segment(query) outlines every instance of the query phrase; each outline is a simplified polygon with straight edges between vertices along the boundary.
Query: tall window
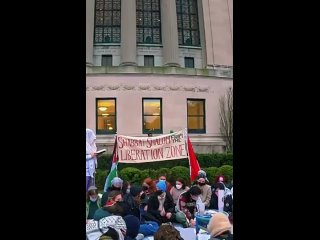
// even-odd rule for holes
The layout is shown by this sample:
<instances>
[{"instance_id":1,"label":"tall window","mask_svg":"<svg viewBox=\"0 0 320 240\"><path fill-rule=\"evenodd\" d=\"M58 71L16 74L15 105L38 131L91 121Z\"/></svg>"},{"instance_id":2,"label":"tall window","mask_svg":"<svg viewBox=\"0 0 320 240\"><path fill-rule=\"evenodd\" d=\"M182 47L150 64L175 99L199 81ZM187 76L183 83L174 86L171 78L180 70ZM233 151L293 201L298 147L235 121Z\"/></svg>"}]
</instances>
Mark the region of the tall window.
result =
<instances>
[{"instance_id":1,"label":"tall window","mask_svg":"<svg viewBox=\"0 0 320 240\"><path fill-rule=\"evenodd\" d=\"M193 99L187 99L187 116L188 132L191 133L205 133L205 100Z\"/></svg>"},{"instance_id":2,"label":"tall window","mask_svg":"<svg viewBox=\"0 0 320 240\"><path fill-rule=\"evenodd\" d=\"M108 98L110 99L97 99L96 101L97 125L97 134L115 134L117 130L116 127L116 99L112 98L114 99Z\"/></svg>"},{"instance_id":3,"label":"tall window","mask_svg":"<svg viewBox=\"0 0 320 240\"><path fill-rule=\"evenodd\" d=\"M162 100L160 99L156 99L144 98L142 102L143 106L143 132L144 134L151 133L162 133Z\"/></svg>"},{"instance_id":4,"label":"tall window","mask_svg":"<svg viewBox=\"0 0 320 240\"><path fill-rule=\"evenodd\" d=\"M136 31L137 43L150 43L157 44L161 43L161 25L160 20L161 22L160 13L160 0L136 0L136 23L137 27Z\"/></svg>"},{"instance_id":5,"label":"tall window","mask_svg":"<svg viewBox=\"0 0 320 240\"><path fill-rule=\"evenodd\" d=\"M176 0L177 19L178 31L178 35L179 45L196 46L200 46L199 23L198 15L197 0Z\"/></svg>"},{"instance_id":6,"label":"tall window","mask_svg":"<svg viewBox=\"0 0 320 240\"><path fill-rule=\"evenodd\" d=\"M120 43L120 37L121 15L121 0L95 0L95 22L94 43Z\"/></svg>"}]
</instances>

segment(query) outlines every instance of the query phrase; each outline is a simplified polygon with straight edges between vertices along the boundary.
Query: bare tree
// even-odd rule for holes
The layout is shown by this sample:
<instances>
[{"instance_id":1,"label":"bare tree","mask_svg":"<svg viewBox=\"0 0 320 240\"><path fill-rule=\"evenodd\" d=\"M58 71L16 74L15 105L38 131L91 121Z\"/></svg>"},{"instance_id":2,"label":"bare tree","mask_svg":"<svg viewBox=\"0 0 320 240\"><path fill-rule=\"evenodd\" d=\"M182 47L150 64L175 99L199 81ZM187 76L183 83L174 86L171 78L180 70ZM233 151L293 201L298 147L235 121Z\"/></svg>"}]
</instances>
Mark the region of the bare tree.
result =
<instances>
[{"instance_id":1,"label":"bare tree","mask_svg":"<svg viewBox=\"0 0 320 240\"><path fill-rule=\"evenodd\" d=\"M220 116L220 134L221 132L223 138L226 143L226 151L229 152L233 152L233 89L230 87L227 91L227 93L219 99L220 109L219 118Z\"/></svg>"}]
</instances>

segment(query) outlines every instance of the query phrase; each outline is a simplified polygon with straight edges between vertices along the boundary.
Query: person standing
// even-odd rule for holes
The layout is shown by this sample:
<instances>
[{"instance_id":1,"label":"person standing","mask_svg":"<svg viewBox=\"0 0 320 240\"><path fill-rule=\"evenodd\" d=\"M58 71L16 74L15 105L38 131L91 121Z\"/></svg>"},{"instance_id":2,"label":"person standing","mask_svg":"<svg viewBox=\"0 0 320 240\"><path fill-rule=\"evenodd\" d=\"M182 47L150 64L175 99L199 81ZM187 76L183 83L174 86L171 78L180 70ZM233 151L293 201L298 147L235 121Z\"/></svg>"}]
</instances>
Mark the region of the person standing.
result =
<instances>
[{"instance_id":1,"label":"person standing","mask_svg":"<svg viewBox=\"0 0 320 240\"><path fill-rule=\"evenodd\" d=\"M96 136L92 130L87 128L86 131L86 191L88 191L88 188L95 185L94 180L95 168L96 170L97 164L97 155L96 153L97 149L95 141L96 141Z\"/></svg>"}]
</instances>

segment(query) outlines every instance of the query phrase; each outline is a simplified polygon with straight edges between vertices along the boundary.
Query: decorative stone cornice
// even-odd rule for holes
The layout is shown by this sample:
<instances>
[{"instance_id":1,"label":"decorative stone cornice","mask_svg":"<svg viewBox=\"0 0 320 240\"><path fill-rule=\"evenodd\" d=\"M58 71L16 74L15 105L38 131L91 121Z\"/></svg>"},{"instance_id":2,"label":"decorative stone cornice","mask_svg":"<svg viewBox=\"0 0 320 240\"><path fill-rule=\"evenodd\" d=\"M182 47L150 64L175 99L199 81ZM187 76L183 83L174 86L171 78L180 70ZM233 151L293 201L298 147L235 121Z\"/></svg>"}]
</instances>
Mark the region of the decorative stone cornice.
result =
<instances>
[{"instance_id":1,"label":"decorative stone cornice","mask_svg":"<svg viewBox=\"0 0 320 240\"><path fill-rule=\"evenodd\" d=\"M166 91L164 92L170 91L174 92L176 91L197 92L205 92L209 93L214 91L209 89L211 88L210 87L206 85L187 85L183 86L175 85L154 84L148 83L141 83L136 86L137 85L129 84L117 84L113 83L111 84L97 85L89 86L91 85L86 86L86 91L116 91L114 90L121 91Z\"/></svg>"},{"instance_id":2,"label":"decorative stone cornice","mask_svg":"<svg viewBox=\"0 0 320 240\"><path fill-rule=\"evenodd\" d=\"M97 75L114 74L140 74L147 75L151 74L154 75L175 75L190 76L205 77L226 78L232 80L233 76L233 66L215 65L212 69L208 68L204 69L198 69L175 67L153 67L131 66L114 66L112 67L86 66L86 72L87 76Z\"/></svg>"}]
</instances>

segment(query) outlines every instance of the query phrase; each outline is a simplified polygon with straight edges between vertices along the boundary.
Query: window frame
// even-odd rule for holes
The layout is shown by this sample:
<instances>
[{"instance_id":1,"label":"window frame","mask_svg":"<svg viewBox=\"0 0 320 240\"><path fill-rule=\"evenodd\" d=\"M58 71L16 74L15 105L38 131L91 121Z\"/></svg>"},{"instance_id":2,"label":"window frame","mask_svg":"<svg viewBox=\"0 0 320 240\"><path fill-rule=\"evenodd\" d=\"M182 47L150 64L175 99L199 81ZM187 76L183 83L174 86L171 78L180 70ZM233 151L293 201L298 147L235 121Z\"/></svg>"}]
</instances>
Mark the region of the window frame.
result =
<instances>
[{"instance_id":1,"label":"window frame","mask_svg":"<svg viewBox=\"0 0 320 240\"><path fill-rule=\"evenodd\" d=\"M206 134L206 103L206 99L192 98L187 98L187 127L188 133ZM189 116L188 100L189 101L199 101L203 102L203 115L191 115ZM202 116L203 118L203 129L199 129L195 130L193 129L189 129L188 120L189 117L200 117Z\"/></svg>"},{"instance_id":2,"label":"window frame","mask_svg":"<svg viewBox=\"0 0 320 240\"><path fill-rule=\"evenodd\" d=\"M151 133L154 134L162 134L163 132L163 117L162 102L162 98L155 98L145 97L147 98L142 98L142 133L145 134ZM144 125L144 117L147 116L155 116L153 115L145 115L144 112L144 100L160 100L160 130L145 130Z\"/></svg>"},{"instance_id":3,"label":"window frame","mask_svg":"<svg viewBox=\"0 0 320 240\"><path fill-rule=\"evenodd\" d=\"M153 10L152 7L152 0L150 0L151 4L151 10L144 10L144 8L141 10L136 7L136 43L139 44L162 44L161 17L161 5L160 0L156 0L158 1L159 10ZM151 14L151 25L146 25L144 22L144 18L145 12L150 12ZM159 13L159 26L153 26L153 13ZM146 36L145 33L145 29L149 29L150 28L151 30L151 40L152 41L148 42L145 40ZM159 42L155 42L154 39L154 29L159 29ZM142 12L142 25L139 25L137 24L138 20L138 12ZM142 33L143 41L139 41L138 34L140 34L138 29L142 29ZM142 2L142 6L146 5L145 4L144 1L146 0L141 0Z\"/></svg>"},{"instance_id":4,"label":"window frame","mask_svg":"<svg viewBox=\"0 0 320 240\"><path fill-rule=\"evenodd\" d=\"M113 44L115 43L120 44L121 42L121 0L115 0L111 0L112 4L112 9L110 10L106 10L104 6L105 6L105 1L107 0L100 0L103 1L103 8L102 10L103 14L103 18L102 22L104 22L105 17L105 13L103 12L110 11L111 13L111 25L104 25L104 23L100 24L102 25L97 25L96 21L97 15L96 17L97 11L97 0L95 0L94 3L94 25L93 42L95 45L102 44ZM111 28L111 39L109 42L104 39L101 41L96 41L96 32L97 28L102 28L102 34L104 35L105 28ZM119 20L119 24L114 24L114 12L118 12L120 13ZM113 35L116 28L119 28L119 41L116 41L114 40L115 36ZM113 9L113 7L114 1L119 1L120 7L120 9Z\"/></svg>"},{"instance_id":5,"label":"window frame","mask_svg":"<svg viewBox=\"0 0 320 240\"><path fill-rule=\"evenodd\" d=\"M115 98L96 98L95 108L96 114L96 134L99 135L107 135L116 134L117 132L117 99ZM114 115L110 115L110 116L114 116L115 120L115 125L113 130L99 130L98 127L98 117L102 115L98 115L98 102L101 100L114 100L115 107L115 111Z\"/></svg>"},{"instance_id":6,"label":"window frame","mask_svg":"<svg viewBox=\"0 0 320 240\"><path fill-rule=\"evenodd\" d=\"M198 5L197 0L176 0L176 10L177 18L178 38L178 45L181 46L186 46L201 47L200 34L199 15ZM184 31L189 31L190 33L190 39L191 43L185 43L184 39L185 39L184 35ZM197 40L199 44L194 44L192 41L192 31L196 31L198 36ZM188 3L188 12L187 14L183 14L183 3L181 3L185 1L189 2ZM188 15L188 28L184 28L183 25L183 15ZM191 25L191 20L192 16L196 17L197 22L196 24L196 28L192 28ZM191 13L190 10L190 2L193 2L191 1L195 1L195 13ZM179 42L179 33L181 32L182 39L182 43ZM180 15L181 19L181 27L179 27L178 20ZM178 7L178 3L179 1L180 8ZM177 11L179 10L180 12Z\"/></svg>"}]
</instances>

